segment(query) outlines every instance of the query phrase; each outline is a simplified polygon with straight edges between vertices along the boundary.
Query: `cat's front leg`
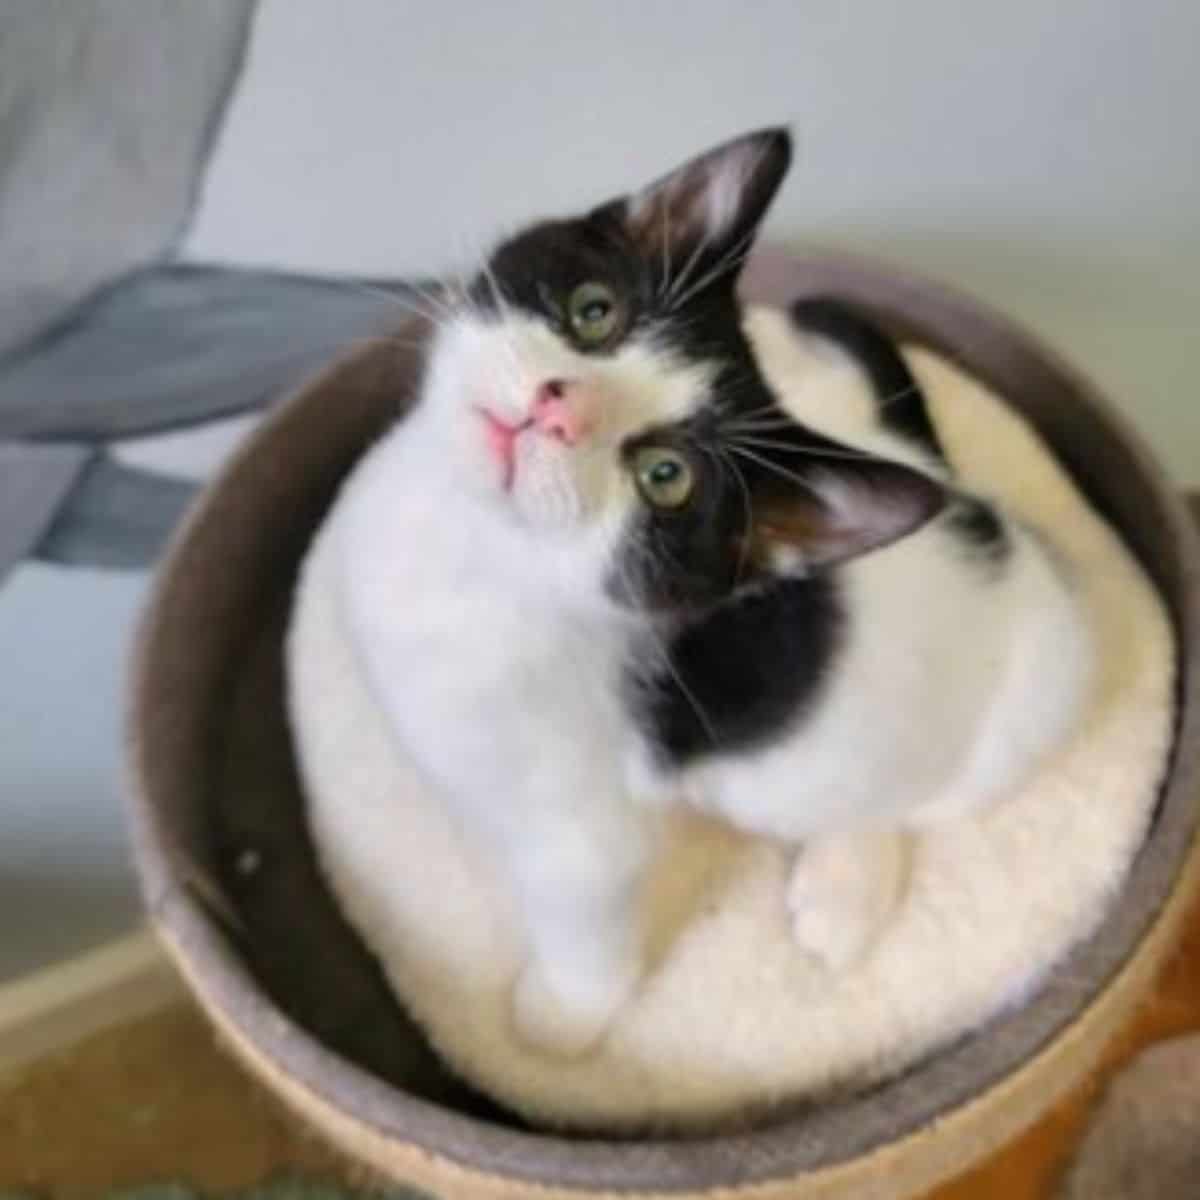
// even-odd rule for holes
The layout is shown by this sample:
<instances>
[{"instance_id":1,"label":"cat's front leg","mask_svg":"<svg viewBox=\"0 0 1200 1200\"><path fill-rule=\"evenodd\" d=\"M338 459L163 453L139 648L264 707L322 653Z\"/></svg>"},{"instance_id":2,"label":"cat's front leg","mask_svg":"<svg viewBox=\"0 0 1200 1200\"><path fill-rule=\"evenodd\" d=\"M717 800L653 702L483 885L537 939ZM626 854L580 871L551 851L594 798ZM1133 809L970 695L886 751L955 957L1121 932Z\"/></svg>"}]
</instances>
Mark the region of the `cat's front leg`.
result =
<instances>
[{"instance_id":1,"label":"cat's front leg","mask_svg":"<svg viewBox=\"0 0 1200 1200\"><path fill-rule=\"evenodd\" d=\"M584 825L563 827L514 865L530 956L515 988L513 1015L517 1034L531 1047L557 1056L578 1056L593 1050L636 989L642 970L641 935L638 918L639 890L650 846L642 823L633 813L615 829L611 820L603 833Z\"/></svg>"},{"instance_id":2,"label":"cat's front leg","mask_svg":"<svg viewBox=\"0 0 1200 1200\"><path fill-rule=\"evenodd\" d=\"M910 839L904 834L857 833L820 836L804 844L796 854L786 894L795 944L825 969L844 971L868 955L893 915L905 888L910 852Z\"/></svg>"},{"instance_id":3,"label":"cat's front leg","mask_svg":"<svg viewBox=\"0 0 1200 1200\"><path fill-rule=\"evenodd\" d=\"M622 931L599 928L580 922L573 933L580 940L573 954L534 952L520 976L513 996L513 1016L517 1034L530 1048L558 1057L576 1058L592 1051L605 1035L619 1013L632 997L641 974L641 956L635 940Z\"/></svg>"}]
</instances>

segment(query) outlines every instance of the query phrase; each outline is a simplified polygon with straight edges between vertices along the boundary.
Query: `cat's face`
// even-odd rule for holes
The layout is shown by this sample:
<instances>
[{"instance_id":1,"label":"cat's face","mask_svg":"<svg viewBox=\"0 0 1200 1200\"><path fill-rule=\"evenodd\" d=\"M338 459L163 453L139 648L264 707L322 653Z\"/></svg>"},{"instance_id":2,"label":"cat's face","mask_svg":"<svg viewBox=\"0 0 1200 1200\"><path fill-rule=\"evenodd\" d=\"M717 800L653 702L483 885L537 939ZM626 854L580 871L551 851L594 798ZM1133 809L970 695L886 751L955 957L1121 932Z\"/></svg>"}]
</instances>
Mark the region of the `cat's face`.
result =
<instances>
[{"instance_id":1,"label":"cat's face","mask_svg":"<svg viewBox=\"0 0 1200 1200\"><path fill-rule=\"evenodd\" d=\"M935 485L905 468L856 456L786 417L766 385L742 332L735 288L741 265L790 161L790 140L782 130L753 134L713 150L630 197L610 202L577 219L541 223L500 245L434 338L424 402L445 434L460 483L499 516L528 532L529 571L568 555L581 586L628 606L654 609L703 607L768 574L809 570L891 540L922 522L939 504Z\"/></svg>"}]
</instances>

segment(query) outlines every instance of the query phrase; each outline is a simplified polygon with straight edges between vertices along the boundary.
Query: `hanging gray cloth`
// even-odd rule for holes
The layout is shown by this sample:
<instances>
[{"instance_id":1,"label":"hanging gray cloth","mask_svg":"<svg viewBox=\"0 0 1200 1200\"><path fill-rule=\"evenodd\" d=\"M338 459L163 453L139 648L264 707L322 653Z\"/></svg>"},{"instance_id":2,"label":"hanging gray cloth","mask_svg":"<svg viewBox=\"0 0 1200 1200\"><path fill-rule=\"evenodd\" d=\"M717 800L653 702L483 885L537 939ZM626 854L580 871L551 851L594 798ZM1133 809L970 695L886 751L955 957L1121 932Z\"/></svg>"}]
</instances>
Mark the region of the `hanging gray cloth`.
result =
<instances>
[{"instance_id":1,"label":"hanging gray cloth","mask_svg":"<svg viewBox=\"0 0 1200 1200\"><path fill-rule=\"evenodd\" d=\"M220 118L239 71L255 5L253 0L139 0L135 3L81 3L77 0L6 0L0 7L0 579L50 528L62 532L57 506L73 494L96 450L88 434L54 448L21 444L33 420L4 421L20 405L53 404L52 397L23 390L12 358L28 367L68 324L117 281L171 253L188 220ZM76 395L86 389L87 379L78 379ZM87 495L95 495L93 474Z\"/></svg>"},{"instance_id":2,"label":"hanging gray cloth","mask_svg":"<svg viewBox=\"0 0 1200 1200\"><path fill-rule=\"evenodd\" d=\"M414 303L402 286L346 280L325 280L250 270L175 266L146 271L113 288L85 308L57 336L0 365L0 438L108 440L184 427L254 409L353 342L395 327Z\"/></svg>"},{"instance_id":3,"label":"hanging gray cloth","mask_svg":"<svg viewBox=\"0 0 1200 1200\"><path fill-rule=\"evenodd\" d=\"M83 565L110 568L138 568L153 561L193 495L194 487L186 481L122 465L103 454L97 454L86 465L59 506L43 537L37 542L37 558L62 565Z\"/></svg>"},{"instance_id":4,"label":"hanging gray cloth","mask_svg":"<svg viewBox=\"0 0 1200 1200\"><path fill-rule=\"evenodd\" d=\"M77 0L6 0L0 11L0 353L26 343L67 315L81 299L168 252L185 228L221 112L239 70L254 5L252 0L139 0L135 3L81 3Z\"/></svg>"},{"instance_id":5,"label":"hanging gray cloth","mask_svg":"<svg viewBox=\"0 0 1200 1200\"><path fill-rule=\"evenodd\" d=\"M9 0L0 9L0 579L20 559L31 556L59 564L138 568L152 563L195 488L190 482L126 466L105 450L115 440L184 428L261 408L356 341L393 328L415 300L404 285L164 263L187 223L215 131L242 61L254 0L140 0L136 3L84 4L74 0Z\"/></svg>"},{"instance_id":6,"label":"hanging gray cloth","mask_svg":"<svg viewBox=\"0 0 1200 1200\"><path fill-rule=\"evenodd\" d=\"M0 579L6 564L14 563L25 555L29 547L37 545L53 523L60 506L73 489L92 453L88 448L75 445L33 445L0 441Z\"/></svg>"},{"instance_id":7,"label":"hanging gray cloth","mask_svg":"<svg viewBox=\"0 0 1200 1200\"><path fill-rule=\"evenodd\" d=\"M70 325L0 367L0 438L28 440L5 442L0 473L26 453L29 469L9 484L0 477L0 531L13 526L0 546L0 568L27 553L61 565L141 567L153 562L195 489L191 483L125 465L96 450L112 440L167 431L260 409L359 340L390 331L415 302L404 285L314 279L235 269L164 267L128 279L82 311ZM4 513L26 513L18 525L4 520Z\"/></svg>"},{"instance_id":8,"label":"hanging gray cloth","mask_svg":"<svg viewBox=\"0 0 1200 1200\"><path fill-rule=\"evenodd\" d=\"M263 408L357 341L392 330L416 300L403 284L307 278L255 271L177 266L145 271L122 282L85 307L54 335L0 364L0 476L0 571L27 554L62 565L142 567L153 562L195 488L189 482L129 467L99 451L110 441L190 427ZM5 479L24 453L26 470Z\"/></svg>"}]
</instances>

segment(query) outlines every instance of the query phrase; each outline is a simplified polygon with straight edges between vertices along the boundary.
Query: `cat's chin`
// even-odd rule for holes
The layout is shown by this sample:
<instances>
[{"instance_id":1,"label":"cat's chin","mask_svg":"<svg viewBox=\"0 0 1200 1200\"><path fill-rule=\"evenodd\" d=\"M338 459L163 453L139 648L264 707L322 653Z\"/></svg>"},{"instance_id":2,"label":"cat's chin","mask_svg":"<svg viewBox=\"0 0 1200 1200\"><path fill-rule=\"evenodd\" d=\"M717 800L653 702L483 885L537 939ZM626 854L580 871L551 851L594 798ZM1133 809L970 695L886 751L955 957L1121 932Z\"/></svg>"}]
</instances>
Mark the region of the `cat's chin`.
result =
<instances>
[{"instance_id":1,"label":"cat's chin","mask_svg":"<svg viewBox=\"0 0 1200 1200\"><path fill-rule=\"evenodd\" d=\"M506 510L528 530L552 536L582 532L584 504L565 464L554 460L553 448L539 446L528 438L526 443L518 446L511 477L500 479L495 501L499 509Z\"/></svg>"}]
</instances>

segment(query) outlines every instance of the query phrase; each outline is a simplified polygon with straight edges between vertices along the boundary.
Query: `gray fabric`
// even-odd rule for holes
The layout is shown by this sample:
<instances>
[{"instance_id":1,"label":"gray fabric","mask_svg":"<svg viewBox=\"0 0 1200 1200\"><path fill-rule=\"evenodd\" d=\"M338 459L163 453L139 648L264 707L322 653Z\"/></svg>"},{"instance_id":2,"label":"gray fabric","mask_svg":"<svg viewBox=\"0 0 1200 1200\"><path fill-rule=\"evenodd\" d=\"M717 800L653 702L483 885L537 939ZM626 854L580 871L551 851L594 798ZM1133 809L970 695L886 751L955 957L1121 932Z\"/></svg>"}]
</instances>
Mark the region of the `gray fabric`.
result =
<instances>
[{"instance_id":1,"label":"gray fabric","mask_svg":"<svg viewBox=\"0 0 1200 1200\"><path fill-rule=\"evenodd\" d=\"M86 307L68 327L6 363L0 361L0 437L97 440L133 436L193 424L259 407L354 342L396 327L413 303L404 285L318 279L233 269L174 266L146 271L126 280Z\"/></svg>"},{"instance_id":2,"label":"gray fabric","mask_svg":"<svg viewBox=\"0 0 1200 1200\"><path fill-rule=\"evenodd\" d=\"M86 395L109 403L141 375L137 338L124 343L118 326L105 354L79 355L77 338L45 339L46 333L80 317L79 304L127 274L168 253L186 223L220 113L239 68L255 0L113 0L99 5L73 0L5 0L0 16L0 357L23 350L10 370L0 370L0 510L0 577L50 530L44 555L58 561L83 561L106 565L144 565L178 513L186 488L130 475L99 459L77 478L94 454L93 440L109 425L84 403L82 419L72 422L64 413ZM36 420L6 421L5 414L23 406L47 413L46 425L74 434L80 445L21 446L15 440L39 432ZM88 327L86 309L73 333Z\"/></svg>"},{"instance_id":3,"label":"gray fabric","mask_svg":"<svg viewBox=\"0 0 1200 1200\"><path fill-rule=\"evenodd\" d=\"M102 454L92 458L72 487L37 547L37 558L61 565L82 565L112 568L139 568L153 562L194 493L195 484L125 466Z\"/></svg>"},{"instance_id":4,"label":"gray fabric","mask_svg":"<svg viewBox=\"0 0 1200 1200\"><path fill-rule=\"evenodd\" d=\"M403 284L319 279L234 269L175 266L139 271L82 308L70 324L0 364L0 439L35 438L22 461L82 463L107 441L184 427L258 408L287 392L346 347L397 326L416 301L413 290ZM36 557L60 564L138 568L151 564L192 494L193 486L163 476L134 471L98 456L80 481L51 474L41 483L34 508L28 471L0 483L0 568L35 550L36 536L47 531ZM0 467L20 452L15 439Z\"/></svg>"},{"instance_id":5,"label":"gray fabric","mask_svg":"<svg viewBox=\"0 0 1200 1200\"><path fill-rule=\"evenodd\" d=\"M81 298L168 251L188 216L215 126L240 62L254 5L253 0L119 0L5 0L0 17L0 353L25 343L60 320Z\"/></svg>"},{"instance_id":6,"label":"gray fabric","mask_svg":"<svg viewBox=\"0 0 1200 1200\"><path fill-rule=\"evenodd\" d=\"M7 443L0 441L0 580L34 546L51 523L62 500L70 491L91 453L86 447L63 445L54 446Z\"/></svg>"}]
</instances>

